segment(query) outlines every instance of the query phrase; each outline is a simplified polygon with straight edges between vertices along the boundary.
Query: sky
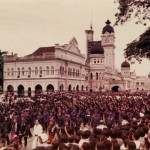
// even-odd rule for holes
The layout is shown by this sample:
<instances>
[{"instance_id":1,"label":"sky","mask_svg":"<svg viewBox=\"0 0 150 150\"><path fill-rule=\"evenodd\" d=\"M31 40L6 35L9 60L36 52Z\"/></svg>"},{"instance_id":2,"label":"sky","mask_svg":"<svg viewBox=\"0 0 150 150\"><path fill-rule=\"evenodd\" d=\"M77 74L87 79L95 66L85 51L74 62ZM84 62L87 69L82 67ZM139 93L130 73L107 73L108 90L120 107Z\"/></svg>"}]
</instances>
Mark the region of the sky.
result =
<instances>
[{"instance_id":1,"label":"sky","mask_svg":"<svg viewBox=\"0 0 150 150\"><path fill-rule=\"evenodd\" d=\"M105 25L106 20L108 19L112 22L112 26L115 22L115 14L118 10L117 11L118 4L113 2L115 0L0 0L0 49L3 51L8 51L10 55L13 51L13 53L17 53L19 57L21 57L32 53L40 47L48 46L52 46L58 43L61 44L67 44L74 36L78 42L78 46L81 51L81 53L86 54L86 41L85 30L90 28L91 21L92 22L94 33L94 40L101 40L101 36L102 30ZM116 48L115 51L116 58L115 59L116 68L120 70L121 63L125 60L123 55L126 45L136 38L145 31L147 27L140 25L135 24L133 20L122 25L114 27L116 40L115 43ZM140 65L137 61L134 65L131 65L131 71L135 70L137 75L147 75L150 71L150 67L148 67L149 60L144 60Z\"/></svg>"}]
</instances>

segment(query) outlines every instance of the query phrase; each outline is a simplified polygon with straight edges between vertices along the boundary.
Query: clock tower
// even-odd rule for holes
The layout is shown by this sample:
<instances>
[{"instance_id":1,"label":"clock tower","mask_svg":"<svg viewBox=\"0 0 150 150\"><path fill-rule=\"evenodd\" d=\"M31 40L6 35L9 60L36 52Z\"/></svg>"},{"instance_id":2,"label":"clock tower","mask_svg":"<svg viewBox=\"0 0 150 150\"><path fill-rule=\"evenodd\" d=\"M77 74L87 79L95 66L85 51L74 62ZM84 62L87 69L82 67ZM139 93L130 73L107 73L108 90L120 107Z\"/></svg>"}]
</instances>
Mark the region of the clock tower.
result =
<instances>
[{"instance_id":1,"label":"clock tower","mask_svg":"<svg viewBox=\"0 0 150 150\"><path fill-rule=\"evenodd\" d=\"M101 43L104 49L105 53L105 65L112 70L112 73L115 69L115 44L114 46L115 40L115 36L114 29L110 24L112 23L108 20L105 22L106 24L102 31L101 39Z\"/></svg>"}]
</instances>

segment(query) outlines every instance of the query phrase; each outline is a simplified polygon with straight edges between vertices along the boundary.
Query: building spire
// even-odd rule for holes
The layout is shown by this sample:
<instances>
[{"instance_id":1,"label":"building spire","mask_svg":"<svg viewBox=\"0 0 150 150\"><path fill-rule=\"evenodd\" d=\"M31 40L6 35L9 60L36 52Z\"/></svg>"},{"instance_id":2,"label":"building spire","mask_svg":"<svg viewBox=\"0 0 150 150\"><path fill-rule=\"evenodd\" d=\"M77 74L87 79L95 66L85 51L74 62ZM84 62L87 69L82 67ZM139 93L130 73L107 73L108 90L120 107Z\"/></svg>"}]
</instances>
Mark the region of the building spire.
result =
<instances>
[{"instance_id":1,"label":"building spire","mask_svg":"<svg viewBox=\"0 0 150 150\"><path fill-rule=\"evenodd\" d=\"M90 29L93 30L93 8L91 11L91 20Z\"/></svg>"}]
</instances>

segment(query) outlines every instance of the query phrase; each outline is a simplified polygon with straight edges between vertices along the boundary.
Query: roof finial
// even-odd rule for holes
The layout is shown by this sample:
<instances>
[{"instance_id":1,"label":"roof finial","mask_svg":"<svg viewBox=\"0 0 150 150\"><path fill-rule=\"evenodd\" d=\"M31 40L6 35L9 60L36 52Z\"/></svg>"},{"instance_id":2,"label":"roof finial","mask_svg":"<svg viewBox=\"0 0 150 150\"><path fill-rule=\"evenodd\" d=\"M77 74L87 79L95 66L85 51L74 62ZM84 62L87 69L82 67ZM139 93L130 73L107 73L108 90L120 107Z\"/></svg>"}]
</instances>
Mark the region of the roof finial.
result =
<instances>
[{"instance_id":1,"label":"roof finial","mask_svg":"<svg viewBox=\"0 0 150 150\"><path fill-rule=\"evenodd\" d=\"M112 23L109 21L109 18L105 23L109 25L110 24Z\"/></svg>"},{"instance_id":2,"label":"roof finial","mask_svg":"<svg viewBox=\"0 0 150 150\"><path fill-rule=\"evenodd\" d=\"M93 8L91 11L91 22L90 29L93 30L93 22L92 24L93 20Z\"/></svg>"}]
</instances>

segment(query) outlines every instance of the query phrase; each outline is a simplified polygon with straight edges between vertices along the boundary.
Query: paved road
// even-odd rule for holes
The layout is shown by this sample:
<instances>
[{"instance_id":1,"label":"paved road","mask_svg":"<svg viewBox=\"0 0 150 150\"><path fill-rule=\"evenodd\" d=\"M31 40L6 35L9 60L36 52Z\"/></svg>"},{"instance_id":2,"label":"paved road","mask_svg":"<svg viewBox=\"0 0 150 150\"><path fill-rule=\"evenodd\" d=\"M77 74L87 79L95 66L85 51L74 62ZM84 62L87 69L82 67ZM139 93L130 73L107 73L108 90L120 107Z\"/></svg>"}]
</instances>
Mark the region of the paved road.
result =
<instances>
[{"instance_id":1,"label":"paved road","mask_svg":"<svg viewBox=\"0 0 150 150\"><path fill-rule=\"evenodd\" d=\"M25 148L21 148L21 150L31 150L32 146L32 141L34 141L30 139L28 142L26 149Z\"/></svg>"},{"instance_id":2,"label":"paved road","mask_svg":"<svg viewBox=\"0 0 150 150\"><path fill-rule=\"evenodd\" d=\"M32 144L33 138L28 138L27 146L26 149L25 148L21 148L21 150L26 150L31 150L32 146ZM33 128L29 129L31 130L31 133L33 133Z\"/></svg>"}]
</instances>

